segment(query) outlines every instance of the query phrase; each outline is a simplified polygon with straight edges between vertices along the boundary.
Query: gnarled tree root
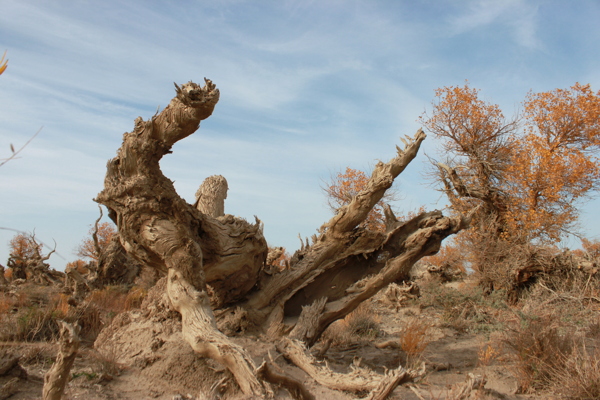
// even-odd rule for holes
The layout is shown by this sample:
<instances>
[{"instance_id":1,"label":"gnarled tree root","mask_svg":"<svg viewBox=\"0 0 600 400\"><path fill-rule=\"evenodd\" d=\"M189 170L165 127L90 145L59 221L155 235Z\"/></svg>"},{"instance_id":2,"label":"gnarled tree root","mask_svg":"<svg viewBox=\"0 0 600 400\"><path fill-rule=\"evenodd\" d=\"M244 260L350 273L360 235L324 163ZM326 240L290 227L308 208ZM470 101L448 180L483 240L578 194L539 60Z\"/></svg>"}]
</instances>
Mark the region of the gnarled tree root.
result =
<instances>
[{"instance_id":1,"label":"gnarled tree root","mask_svg":"<svg viewBox=\"0 0 600 400\"><path fill-rule=\"evenodd\" d=\"M167 283L167 293L174 307L182 316L182 333L184 338L196 352L202 356L209 357L223 364L231 371L244 394L261 398L272 397L272 391L260 382L256 375L256 367L251 358L244 349L231 341L228 337L218 330L207 293L199 291L183 278L182 274L170 268Z\"/></svg>"},{"instance_id":2,"label":"gnarled tree root","mask_svg":"<svg viewBox=\"0 0 600 400\"><path fill-rule=\"evenodd\" d=\"M308 352L303 343L297 340L287 338L283 338L278 345L278 349L287 359L300 368L320 384L331 389L355 392L366 391L372 391L370 399L385 399L393 390L399 384L412 381L425 373L424 369L417 371L408 371L401 367L384 375L378 374L368 369L355 367L353 371L348 374L344 374L331 371L326 365L319 364Z\"/></svg>"}]
</instances>

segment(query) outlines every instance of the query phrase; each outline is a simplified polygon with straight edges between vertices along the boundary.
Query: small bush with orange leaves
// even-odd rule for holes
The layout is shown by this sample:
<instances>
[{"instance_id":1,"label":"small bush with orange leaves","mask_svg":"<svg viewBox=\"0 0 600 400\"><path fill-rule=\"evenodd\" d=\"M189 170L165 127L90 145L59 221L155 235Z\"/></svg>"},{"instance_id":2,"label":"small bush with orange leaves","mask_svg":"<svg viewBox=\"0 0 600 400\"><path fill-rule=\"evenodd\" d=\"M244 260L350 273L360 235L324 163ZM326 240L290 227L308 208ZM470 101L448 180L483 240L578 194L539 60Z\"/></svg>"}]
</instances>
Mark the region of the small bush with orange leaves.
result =
<instances>
[{"instance_id":1,"label":"small bush with orange leaves","mask_svg":"<svg viewBox=\"0 0 600 400\"><path fill-rule=\"evenodd\" d=\"M400 348L406 353L409 366L416 366L431 340L429 333L431 324L422 319L416 318L411 318L403 327L399 338Z\"/></svg>"}]
</instances>

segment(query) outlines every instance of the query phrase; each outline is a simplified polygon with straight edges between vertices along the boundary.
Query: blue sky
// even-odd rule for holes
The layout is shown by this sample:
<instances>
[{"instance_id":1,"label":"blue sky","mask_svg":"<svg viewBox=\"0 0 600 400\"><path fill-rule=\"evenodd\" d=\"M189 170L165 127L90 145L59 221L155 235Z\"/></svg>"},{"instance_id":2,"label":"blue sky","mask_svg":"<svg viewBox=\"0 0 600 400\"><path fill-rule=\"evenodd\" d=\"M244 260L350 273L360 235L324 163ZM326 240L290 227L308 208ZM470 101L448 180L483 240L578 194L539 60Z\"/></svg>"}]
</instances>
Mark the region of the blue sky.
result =
<instances>
[{"instance_id":1,"label":"blue sky","mask_svg":"<svg viewBox=\"0 0 600 400\"><path fill-rule=\"evenodd\" d=\"M508 117L516 111L528 91L545 91L589 82L594 90L600 90L600 4L597 0L557 1L510 0L280 1L3 1L0 14L0 52L6 50L10 66L0 78L0 159L10 155L9 144L19 147L42 127L39 134L18 158L0 168L0 226L35 233L40 240L58 249L49 262L57 270L76 258L73 252L99 214L93 199L102 188L106 162L115 155L123 133L132 129L135 117L149 118L175 95L173 84L212 78L222 93L213 116L203 122L198 132L177 145L161 164L182 197L193 203L195 190L205 177L219 173L227 178L230 189L225 211L251 220L255 214L264 222L268 243L294 250L299 246L298 234L309 237L330 215L321 187L330 176L348 166L362 170L393 156L401 135L412 135L420 127L416 119L429 107L437 87L463 84L467 78L485 100L498 103ZM425 180L426 154L436 156L437 143L430 135L420 155L398 180L400 199L394 206L400 210L443 208L446 202ZM599 237L600 200L586 204L580 229L588 236ZM12 231L0 230L0 263L5 264Z\"/></svg>"}]
</instances>

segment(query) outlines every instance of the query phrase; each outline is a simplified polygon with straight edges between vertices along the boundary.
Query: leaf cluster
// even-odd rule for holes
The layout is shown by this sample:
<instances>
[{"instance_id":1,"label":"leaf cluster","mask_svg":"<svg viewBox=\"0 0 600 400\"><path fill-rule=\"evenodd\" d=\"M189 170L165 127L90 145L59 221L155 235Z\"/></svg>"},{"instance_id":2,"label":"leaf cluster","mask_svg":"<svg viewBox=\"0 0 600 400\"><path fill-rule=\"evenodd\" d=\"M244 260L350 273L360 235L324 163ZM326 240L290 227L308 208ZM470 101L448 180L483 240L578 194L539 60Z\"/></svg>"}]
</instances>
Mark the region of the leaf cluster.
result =
<instances>
[{"instance_id":1,"label":"leaf cluster","mask_svg":"<svg viewBox=\"0 0 600 400\"><path fill-rule=\"evenodd\" d=\"M479 206L474 225L481 230L493 223L496 237L511 242L528 242L534 240L556 242L573 226L579 214L578 205L597 189L600 182L600 166L596 155L600 147L600 92L593 92L589 85L576 84L569 88L539 93L529 93L522 104L523 111L511 119L505 118L498 105L479 99L479 90L471 88L467 83L463 86L444 87L437 90L431 115L423 114L421 123L440 140L448 160L437 164L437 177L457 213L466 213Z\"/></svg>"}]
</instances>

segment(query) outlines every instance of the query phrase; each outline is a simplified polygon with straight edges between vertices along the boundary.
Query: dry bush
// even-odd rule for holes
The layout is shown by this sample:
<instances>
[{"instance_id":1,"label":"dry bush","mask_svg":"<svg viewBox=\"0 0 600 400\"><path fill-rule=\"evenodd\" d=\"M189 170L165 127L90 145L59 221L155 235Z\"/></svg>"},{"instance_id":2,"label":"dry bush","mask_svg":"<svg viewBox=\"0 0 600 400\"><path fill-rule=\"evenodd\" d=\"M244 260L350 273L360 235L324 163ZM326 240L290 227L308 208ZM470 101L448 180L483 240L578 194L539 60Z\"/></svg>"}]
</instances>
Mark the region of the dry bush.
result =
<instances>
[{"instance_id":1,"label":"dry bush","mask_svg":"<svg viewBox=\"0 0 600 400\"><path fill-rule=\"evenodd\" d=\"M52 340L57 337L59 330L56 320L66 317L65 308L66 304L61 297L51 292L51 288L32 285L23 285L17 293L4 294L0 295L0 340L21 341L35 341Z\"/></svg>"},{"instance_id":2,"label":"dry bush","mask_svg":"<svg viewBox=\"0 0 600 400\"><path fill-rule=\"evenodd\" d=\"M46 307L33 305L21 310L12 316L13 327L13 331L9 333L9 340L18 341L50 341L58 338L59 332L59 327L56 321L57 316L53 307Z\"/></svg>"},{"instance_id":3,"label":"dry bush","mask_svg":"<svg viewBox=\"0 0 600 400\"><path fill-rule=\"evenodd\" d=\"M564 368L564 362L573 351L574 343L572 336L573 332L561 327L556 316L548 312L539 316L521 314L517 326L512 328L504 341L514 352L516 356L515 374L519 381L519 388L521 392L532 392L543 389L548 389L554 381L556 373Z\"/></svg>"},{"instance_id":4,"label":"dry bush","mask_svg":"<svg viewBox=\"0 0 600 400\"><path fill-rule=\"evenodd\" d=\"M431 341L429 336L430 324L423 320L416 318L411 318L403 328L399 338L400 347L407 355L408 365L412 367L417 365L423 353Z\"/></svg>"},{"instance_id":5,"label":"dry bush","mask_svg":"<svg viewBox=\"0 0 600 400\"><path fill-rule=\"evenodd\" d=\"M576 332L576 328L572 326L560 326L560 315L549 313L537 318L525 317L521 320L521 326L510 334L506 342L515 352L517 358L516 371L521 391L526 392L533 392L537 390L549 391L555 394L559 394L569 399L591 399L600 398L600 340L594 340L589 349L584 337Z\"/></svg>"},{"instance_id":6,"label":"dry bush","mask_svg":"<svg viewBox=\"0 0 600 400\"><path fill-rule=\"evenodd\" d=\"M141 287L135 287L130 290L125 286L108 286L100 290L95 290L87 297L86 301L94 305L103 312L108 313L111 318L120 313L135 308L139 308L143 300L147 294L147 291Z\"/></svg>"},{"instance_id":7,"label":"dry bush","mask_svg":"<svg viewBox=\"0 0 600 400\"><path fill-rule=\"evenodd\" d=\"M135 288L129 293L125 287L112 287L92 292L85 301L76 307L69 304L70 297L62 293L56 293L52 287L42 287L34 285L25 285L20 287L20 292L13 294L0 294L0 340L27 341L50 341L56 339L59 331L58 320L79 324L81 328L80 336L86 340L93 341L107 322L120 312L139 307L147 292L141 288Z\"/></svg>"},{"instance_id":8,"label":"dry bush","mask_svg":"<svg viewBox=\"0 0 600 400\"><path fill-rule=\"evenodd\" d=\"M89 303L85 303L76 309L74 309L67 321L70 322L77 323L81 328L79 335L82 339L89 341L94 341L102 329L105 325L102 320L100 310L94 305Z\"/></svg>"},{"instance_id":9,"label":"dry bush","mask_svg":"<svg viewBox=\"0 0 600 400\"><path fill-rule=\"evenodd\" d=\"M354 342L358 339L365 338L371 339L375 338L380 334L380 330L379 326L381 321L380 317L376 313L373 306L370 302L363 302L352 312L343 319L336 321L329 326L322 336L323 341L330 341L334 345L345 345Z\"/></svg>"},{"instance_id":10,"label":"dry bush","mask_svg":"<svg viewBox=\"0 0 600 400\"><path fill-rule=\"evenodd\" d=\"M88 359L92 361L92 368L94 372L99 375L103 375L118 376L125 367L117 361L118 359L117 352L114 346L105 346L100 350L89 350L86 355Z\"/></svg>"},{"instance_id":11,"label":"dry bush","mask_svg":"<svg viewBox=\"0 0 600 400\"><path fill-rule=\"evenodd\" d=\"M14 299L9 295L5 293L0 293L0 321L2 320L3 316L9 312L14 306Z\"/></svg>"},{"instance_id":12,"label":"dry bush","mask_svg":"<svg viewBox=\"0 0 600 400\"><path fill-rule=\"evenodd\" d=\"M544 275L538 279L536 284L524 293L519 302L522 311L517 313L519 317L504 341L514 350L517 360L515 373L520 379L520 386L522 391L546 390L569 399L579 399L600 398L600 317L595 294L599 287L589 275L586 280L576 269L568 268L568 274L562 273L563 280L559 279L560 274ZM566 265L561 261L558 265Z\"/></svg>"},{"instance_id":13,"label":"dry bush","mask_svg":"<svg viewBox=\"0 0 600 400\"><path fill-rule=\"evenodd\" d=\"M147 294L147 290L142 287L133 287L128 293L126 297L124 306L126 310L136 309L141 307L141 305Z\"/></svg>"},{"instance_id":14,"label":"dry bush","mask_svg":"<svg viewBox=\"0 0 600 400\"><path fill-rule=\"evenodd\" d=\"M563 395L569 399L596 399L600 398L600 349L589 350L584 346L575 346L572 351L561 359L561 367L552 373L554 381L552 385L552 392Z\"/></svg>"},{"instance_id":15,"label":"dry bush","mask_svg":"<svg viewBox=\"0 0 600 400\"><path fill-rule=\"evenodd\" d=\"M497 291L486 295L481 287L465 285L460 289L451 288L433 281L424 283L421 287L421 296L416 304L423 308L432 307L441 311L441 318L445 325L461 332L473 331L480 332L488 332L502 329L503 322L498 316L508 308L504 300L504 291Z\"/></svg>"},{"instance_id":16,"label":"dry bush","mask_svg":"<svg viewBox=\"0 0 600 400\"><path fill-rule=\"evenodd\" d=\"M347 324L349 331L353 334L360 337L373 338L377 337L380 333L380 329L379 327L381 320L379 316L376 313L374 308L370 302L363 302L352 312L345 317L343 321Z\"/></svg>"}]
</instances>

